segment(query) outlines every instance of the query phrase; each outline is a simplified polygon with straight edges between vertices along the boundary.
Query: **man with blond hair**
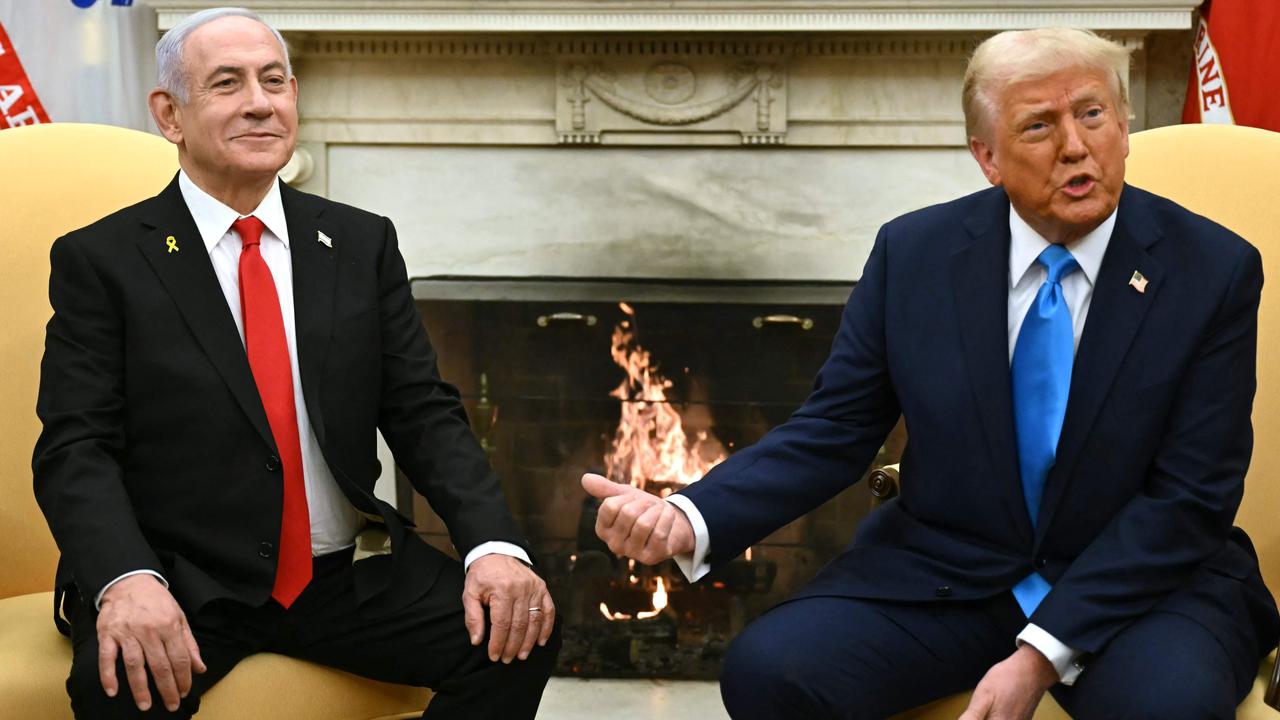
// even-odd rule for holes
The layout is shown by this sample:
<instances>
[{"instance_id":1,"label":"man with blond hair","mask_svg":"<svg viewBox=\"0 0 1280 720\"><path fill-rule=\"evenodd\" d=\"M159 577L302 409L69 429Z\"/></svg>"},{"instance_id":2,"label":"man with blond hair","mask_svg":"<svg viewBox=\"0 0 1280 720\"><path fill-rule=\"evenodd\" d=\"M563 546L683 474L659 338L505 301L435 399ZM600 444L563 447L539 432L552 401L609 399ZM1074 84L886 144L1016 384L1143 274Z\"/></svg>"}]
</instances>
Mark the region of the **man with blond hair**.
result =
<instances>
[{"instance_id":1,"label":"man with blond hair","mask_svg":"<svg viewBox=\"0 0 1280 720\"><path fill-rule=\"evenodd\" d=\"M298 129L297 88L283 37L248 10L225 8L196 12L166 33L157 46L160 86L149 95L152 114L161 133L177 146L181 171L160 194L59 239L52 248L49 322L37 410L44 424L33 459L35 492L62 554L56 580L74 651L67 689L77 718L191 717L202 694L249 654L274 651L388 682L431 687L436 691L425 716L437 720L532 720L555 659L554 606L542 580L529 567L528 549L453 388L438 377L435 354L421 324L390 220L289 188L276 175L293 153ZM394 508L374 496L379 429L408 478L447 524L461 563L423 543Z\"/></svg>"},{"instance_id":2,"label":"man with blond hair","mask_svg":"<svg viewBox=\"0 0 1280 720\"><path fill-rule=\"evenodd\" d=\"M1047 690L1077 718L1229 719L1251 685L1258 661L1275 644L1280 621L1247 536L1233 525L1251 452L1257 315L1263 273L1258 251L1233 233L1168 201L1123 183L1128 145L1127 54L1121 47L1082 30L1047 29L997 34L977 48L966 73L963 98L969 149L993 188L898 218L882 227L811 396L789 420L666 502L591 475L583 486L603 499L596 530L613 550L651 563L673 556L693 580L857 481L901 414L910 438L902 463L902 494L863 520L853 544L793 598L764 615L734 640L722 675L722 695L733 718L880 718L977 686L963 720L1029 718Z\"/></svg>"}]
</instances>

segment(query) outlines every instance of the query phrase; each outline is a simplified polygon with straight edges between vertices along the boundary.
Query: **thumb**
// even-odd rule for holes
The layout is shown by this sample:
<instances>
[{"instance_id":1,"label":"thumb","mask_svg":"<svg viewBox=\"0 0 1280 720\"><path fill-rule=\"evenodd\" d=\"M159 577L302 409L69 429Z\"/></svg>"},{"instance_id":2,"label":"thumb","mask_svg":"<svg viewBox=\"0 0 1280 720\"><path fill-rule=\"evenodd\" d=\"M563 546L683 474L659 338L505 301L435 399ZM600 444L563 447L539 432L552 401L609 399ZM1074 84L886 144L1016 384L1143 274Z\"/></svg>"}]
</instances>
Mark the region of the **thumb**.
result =
<instances>
[{"instance_id":1,"label":"thumb","mask_svg":"<svg viewBox=\"0 0 1280 720\"><path fill-rule=\"evenodd\" d=\"M992 698L985 694L981 695L975 694L971 699L970 703L963 714L960 716L959 720L984 720L988 715L992 707Z\"/></svg>"},{"instance_id":2,"label":"thumb","mask_svg":"<svg viewBox=\"0 0 1280 720\"><path fill-rule=\"evenodd\" d=\"M582 478L581 482L585 491L596 498L603 499L614 496L626 494L632 491L632 486L614 482L600 475L593 473L585 473Z\"/></svg>"},{"instance_id":3,"label":"thumb","mask_svg":"<svg viewBox=\"0 0 1280 720\"><path fill-rule=\"evenodd\" d=\"M198 673L203 673L208 671L201 657L198 645L184 617L182 624L183 630L183 640L186 645L193 664L193 670Z\"/></svg>"}]
</instances>

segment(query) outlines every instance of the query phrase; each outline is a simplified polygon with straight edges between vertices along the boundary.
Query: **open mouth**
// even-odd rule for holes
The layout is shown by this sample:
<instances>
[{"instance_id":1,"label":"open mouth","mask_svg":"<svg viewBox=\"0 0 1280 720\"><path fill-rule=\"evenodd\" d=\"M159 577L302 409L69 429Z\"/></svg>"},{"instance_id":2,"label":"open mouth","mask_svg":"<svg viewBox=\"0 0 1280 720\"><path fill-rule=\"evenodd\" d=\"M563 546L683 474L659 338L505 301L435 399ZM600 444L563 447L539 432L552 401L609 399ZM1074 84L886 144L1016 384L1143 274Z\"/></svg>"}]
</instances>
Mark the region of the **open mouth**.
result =
<instances>
[{"instance_id":1,"label":"open mouth","mask_svg":"<svg viewBox=\"0 0 1280 720\"><path fill-rule=\"evenodd\" d=\"M1073 197L1081 197L1088 194L1092 189L1096 182L1091 176L1084 174L1072 176L1063 187L1063 191L1067 194Z\"/></svg>"}]
</instances>

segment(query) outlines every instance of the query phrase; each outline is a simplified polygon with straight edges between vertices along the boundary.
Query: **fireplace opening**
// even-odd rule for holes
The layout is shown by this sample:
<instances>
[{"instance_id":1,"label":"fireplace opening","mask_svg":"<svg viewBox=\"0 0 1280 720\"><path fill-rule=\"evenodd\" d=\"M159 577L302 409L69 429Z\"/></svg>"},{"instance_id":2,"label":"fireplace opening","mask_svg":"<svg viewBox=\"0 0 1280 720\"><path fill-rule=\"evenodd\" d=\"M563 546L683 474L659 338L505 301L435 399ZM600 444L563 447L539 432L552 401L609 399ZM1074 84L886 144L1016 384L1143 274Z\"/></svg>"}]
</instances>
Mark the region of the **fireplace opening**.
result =
<instances>
[{"instance_id":1,"label":"fireplace opening","mask_svg":"<svg viewBox=\"0 0 1280 720\"><path fill-rule=\"evenodd\" d=\"M508 501L533 547L536 562L556 602L564 642L557 671L561 675L706 679L717 678L727 643L752 619L795 592L847 544L871 503L866 485L860 482L815 511L781 529L696 584L689 584L671 561L652 567L615 557L594 533L597 503L580 488L583 472L596 472L662 496L696 480L723 458L758 440L802 404L828 351L851 286L843 283L704 283L611 280L434 278L413 283L418 308L440 358L441 375L460 389L474 429L503 482ZM399 499L427 541L456 556L442 522L400 477ZM878 462L890 462L895 453L886 448Z\"/></svg>"}]
</instances>

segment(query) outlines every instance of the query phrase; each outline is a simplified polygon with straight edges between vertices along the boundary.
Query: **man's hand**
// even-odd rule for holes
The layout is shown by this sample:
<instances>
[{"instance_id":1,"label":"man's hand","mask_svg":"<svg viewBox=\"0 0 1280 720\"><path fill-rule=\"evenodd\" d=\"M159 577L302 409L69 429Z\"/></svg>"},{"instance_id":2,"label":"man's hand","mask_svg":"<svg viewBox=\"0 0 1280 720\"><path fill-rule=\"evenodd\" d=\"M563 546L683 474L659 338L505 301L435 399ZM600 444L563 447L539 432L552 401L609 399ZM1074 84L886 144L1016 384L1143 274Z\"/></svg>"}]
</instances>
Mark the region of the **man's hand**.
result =
<instances>
[{"instance_id":1,"label":"man's hand","mask_svg":"<svg viewBox=\"0 0 1280 720\"><path fill-rule=\"evenodd\" d=\"M97 626L99 646L98 661L101 684L108 696L115 697L120 686L116 673L117 656L122 656L135 705L144 712L151 708L152 699L148 688L147 671L148 667L166 708L172 712L178 709L181 698L185 698L191 689L193 672L202 674L206 669L184 614L170 593L153 575L134 575L118 581L105 592L101 600Z\"/></svg>"},{"instance_id":2,"label":"man's hand","mask_svg":"<svg viewBox=\"0 0 1280 720\"><path fill-rule=\"evenodd\" d=\"M515 658L526 660L535 642L544 647L550 637L555 621L555 607L543 580L522 562L510 556L495 553L476 558L467 571L462 598L466 625L473 645L480 645L484 635L484 607L488 606L491 625L488 653L491 660L509 663Z\"/></svg>"},{"instance_id":3,"label":"man's hand","mask_svg":"<svg viewBox=\"0 0 1280 720\"><path fill-rule=\"evenodd\" d=\"M1059 680L1058 673L1050 662L1030 644L1023 644L1008 658L989 669L974 691L970 704L959 720L1030 720L1044 693Z\"/></svg>"},{"instance_id":4,"label":"man's hand","mask_svg":"<svg viewBox=\"0 0 1280 720\"><path fill-rule=\"evenodd\" d=\"M656 564L677 555L694 553L695 537L693 527L683 511L671 504L647 492L631 486L613 482L599 475L588 473L583 476L582 485L589 494L602 500L597 516L596 533L615 554L627 556L645 564Z\"/></svg>"}]
</instances>

